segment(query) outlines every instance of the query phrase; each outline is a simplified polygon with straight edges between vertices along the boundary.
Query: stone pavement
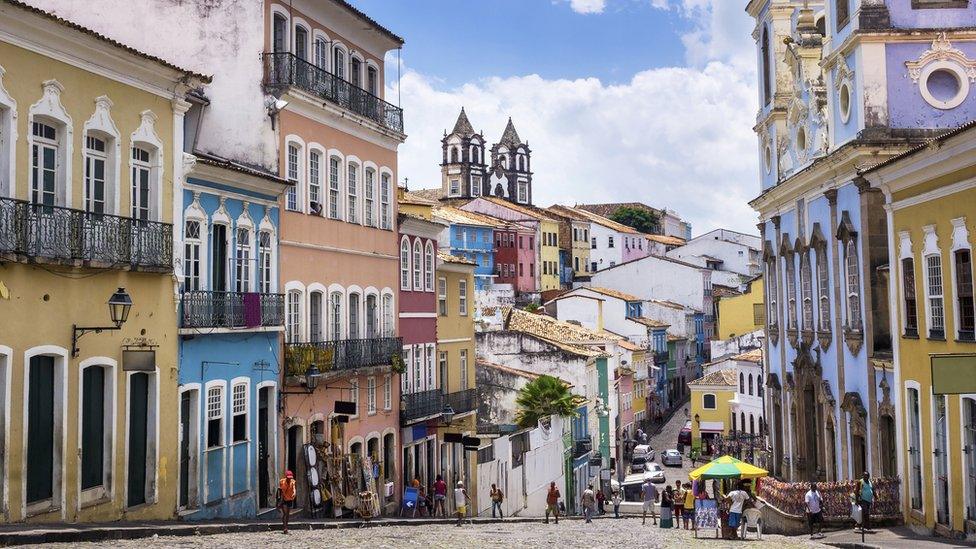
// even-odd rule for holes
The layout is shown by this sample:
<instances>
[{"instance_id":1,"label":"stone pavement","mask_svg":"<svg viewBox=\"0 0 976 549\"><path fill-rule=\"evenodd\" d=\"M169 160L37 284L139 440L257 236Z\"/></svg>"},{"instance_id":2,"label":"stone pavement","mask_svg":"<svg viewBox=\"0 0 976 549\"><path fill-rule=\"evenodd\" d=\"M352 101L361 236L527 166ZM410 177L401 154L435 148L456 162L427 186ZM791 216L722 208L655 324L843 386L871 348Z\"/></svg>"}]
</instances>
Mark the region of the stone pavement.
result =
<instances>
[{"instance_id":1,"label":"stone pavement","mask_svg":"<svg viewBox=\"0 0 976 549\"><path fill-rule=\"evenodd\" d=\"M276 532L243 532L187 537L171 537L164 534L146 539L110 541L112 547L142 549L153 547L194 547L238 549L242 547L361 547L401 549L413 547L435 548L526 547L603 548L655 548L695 546L713 548L748 547L785 549L825 547L808 539L766 535L761 541L727 541L712 539L695 539L692 531L671 529L664 530L652 525L642 526L637 518L619 519L600 518L589 524L579 519L561 520L560 524L545 524L540 521L517 523L509 520L489 522L467 523L461 528L442 522L417 521L418 526L377 524L368 528L306 529L295 526L289 536ZM53 544L53 548L76 549L102 546L94 543Z\"/></svg>"},{"instance_id":2,"label":"stone pavement","mask_svg":"<svg viewBox=\"0 0 976 549\"><path fill-rule=\"evenodd\" d=\"M841 530L832 532L825 532L825 537L820 541L831 546L849 548L920 549L947 549L959 547L976 547L976 544L957 540L952 540L931 536L922 536L915 533L908 527L881 528L875 529L865 535L863 545L861 534L850 529Z\"/></svg>"}]
</instances>

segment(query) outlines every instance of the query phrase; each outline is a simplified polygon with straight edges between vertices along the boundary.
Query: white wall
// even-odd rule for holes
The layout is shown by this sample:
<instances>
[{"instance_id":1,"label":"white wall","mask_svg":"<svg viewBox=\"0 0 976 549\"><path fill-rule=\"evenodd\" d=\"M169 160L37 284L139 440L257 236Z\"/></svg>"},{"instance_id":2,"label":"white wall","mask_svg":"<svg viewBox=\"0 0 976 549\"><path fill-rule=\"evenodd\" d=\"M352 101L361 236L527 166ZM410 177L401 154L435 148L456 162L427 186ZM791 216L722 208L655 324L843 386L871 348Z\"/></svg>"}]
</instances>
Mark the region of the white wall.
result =
<instances>
[{"instance_id":1,"label":"white wall","mask_svg":"<svg viewBox=\"0 0 976 549\"><path fill-rule=\"evenodd\" d=\"M646 299L656 299L672 301L705 312L704 280L705 274L702 269L681 264L664 258L649 256L620 266L593 274L590 285L616 289ZM707 310L710 314L710 306Z\"/></svg>"},{"instance_id":2,"label":"white wall","mask_svg":"<svg viewBox=\"0 0 976 549\"><path fill-rule=\"evenodd\" d=\"M210 100L198 140L200 150L262 167L277 172L277 145L264 104L264 95L261 85L263 70L261 54L264 50L264 2L233 2L233 6L211 6L202 2L133 2L124 0L26 0L31 4L142 51L159 57L187 69L215 77L205 91Z\"/></svg>"},{"instance_id":3,"label":"white wall","mask_svg":"<svg viewBox=\"0 0 976 549\"><path fill-rule=\"evenodd\" d=\"M711 355L714 361L727 355L738 354L744 349L761 347L760 337L764 337L764 330L760 329L752 332L724 340L714 340L710 341Z\"/></svg>"},{"instance_id":4,"label":"white wall","mask_svg":"<svg viewBox=\"0 0 976 549\"><path fill-rule=\"evenodd\" d=\"M644 314L649 318L670 324L666 331L670 335L686 337L695 337L693 317L693 312L689 309L678 309L667 306L651 301L644 302Z\"/></svg>"},{"instance_id":5,"label":"white wall","mask_svg":"<svg viewBox=\"0 0 976 549\"><path fill-rule=\"evenodd\" d=\"M591 243L593 238L597 238L597 247L590 249L589 260L591 264L596 262L596 267L598 271L606 269L610 267L612 263L616 265L622 264L623 252L623 246L621 234L602 225L595 223L589 223ZM608 237L614 237L614 248L608 248Z\"/></svg>"},{"instance_id":6,"label":"white wall","mask_svg":"<svg viewBox=\"0 0 976 549\"><path fill-rule=\"evenodd\" d=\"M695 238L684 245L667 252L667 256L673 258L691 262L691 258L697 256L710 256L722 260L721 269L749 276L759 274L759 248L758 237L749 237L745 235L739 235L742 240L757 240L754 247L745 243L723 240L721 235L738 235L739 233L713 231L713 232Z\"/></svg>"}]
</instances>

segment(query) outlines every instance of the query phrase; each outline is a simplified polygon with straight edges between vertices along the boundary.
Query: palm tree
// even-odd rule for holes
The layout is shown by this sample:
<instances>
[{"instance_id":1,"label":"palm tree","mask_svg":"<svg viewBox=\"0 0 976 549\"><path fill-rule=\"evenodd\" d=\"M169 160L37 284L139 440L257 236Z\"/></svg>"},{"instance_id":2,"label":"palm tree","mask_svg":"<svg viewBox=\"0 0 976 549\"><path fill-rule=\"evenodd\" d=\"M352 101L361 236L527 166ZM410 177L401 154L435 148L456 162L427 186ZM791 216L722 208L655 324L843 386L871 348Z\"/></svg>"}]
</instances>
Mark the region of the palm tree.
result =
<instances>
[{"instance_id":1,"label":"palm tree","mask_svg":"<svg viewBox=\"0 0 976 549\"><path fill-rule=\"evenodd\" d=\"M582 397L572 394L566 384L555 376L543 375L523 386L516 398L518 409L516 415L516 422L521 427L535 427L540 419L554 415L562 417L576 417L578 407L586 400Z\"/></svg>"}]
</instances>

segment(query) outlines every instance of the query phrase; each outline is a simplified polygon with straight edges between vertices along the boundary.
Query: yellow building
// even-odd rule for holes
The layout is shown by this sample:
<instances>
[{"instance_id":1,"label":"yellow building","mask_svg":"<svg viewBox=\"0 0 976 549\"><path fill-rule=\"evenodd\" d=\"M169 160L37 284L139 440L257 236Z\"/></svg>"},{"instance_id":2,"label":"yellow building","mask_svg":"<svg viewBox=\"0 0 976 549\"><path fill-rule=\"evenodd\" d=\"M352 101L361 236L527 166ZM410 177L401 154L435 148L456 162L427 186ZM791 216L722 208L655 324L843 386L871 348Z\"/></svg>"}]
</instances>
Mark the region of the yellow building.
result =
<instances>
[{"instance_id":1,"label":"yellow building","mask_svg":"<svg viewBox=\"0 0 976 549\"><path fill-rule=\"evenodd\" d=\"M974 318L972 249L976 238L976 126L971 124L869 170L863 177L884 194L888 219L890 316L892 320L894 364L876 363L883 406L897 407L899 449L896 458L902 481L902 501L906 522L914 529L946 535L976 532L976 368L976 344L974 340Z\"/></svg>"},{"instance_id":2,"label":"yellow building","mask_svg":"<svg viewBox=\"0 0 976 549\"><path fill-rule=\"evenodd\" d=\"M653 359L652 353L643 348L632 352L631 358L636 369L643 370L644 373L635 376L633 383L633 388L631 406L634 418L634 424L639 427L643 426L647 420L647 399L648 393L647 364L652 363Z\"/></svg>"},{"instance_id":3,"label":"yellow building","mask_svg":"<svg viewBox=\"0 0 976 549\"><path fill-rule=\"evenodd\" d=\"M590 222L588 217L578 213L575 209L560 205L553 205L546 209L547 214L559 220L559 241L562 248L570 252L574 276L588 276L590 269L590 255L591 245L589 231Z\"/></svg>"},{"instance_id":4,"label":"yellow building","mask_svg":"<svg viewBox=\"0 0 976 549\"><path fill-rule=\"evenodd\" d=\"M432 209L436 206L440 206L439 202L430 199L419 193L413 192L405 191L403 187L397 186L398 208L399 212L419 217L427 220L431 220Z\"/></svg>"},{"instance_id":5,"label":"yellow building","mask_svg":"<svg viewBox=\"0 0 976 549\"><path fill-rule=\"evenodd\" d=\"M723 297L718 300L717 330L717 339L723 340L746 334L754 331L763 329L765 324L765 314L763 280L760 276L747 283L745 292L740 295Z\"/></svg>"},{"instance_id":6,"label":"yellow building","mask_svg":"<svg viewBox=\"0 0 976 549\"><path fill-rule=\"evenodd\" d=\"M438 295L437 338L437 372L438 384L445 396L445 412L449 406L453 416L444 418L447 425L438 428L438 444L440 448L441 466L440 470L446 473L445 479L451 487L459 480L464 482L469 495L477 494L477 464L473 453L465 450L465 446L478 446L477 442L464 443L464 437L477 437L477 415L478 401L475 387L474 294L474 262L441 252L438 256L436 272Z\"/></svg>"},{"instance_id":7,"label":"yellow building","mask_svg":"<svg viewBox=\"0 0 976 549\"><path fill-rule=\"evenodd\" d=\"M208 79L130 49L37 10L6 3L0 9L0 255L0 444L3 520L17 522L141 520L175 518L178 462L177 321L173 274L173 183L182 173L183 113L189 105L181 99L189 87L198 87ZM119 302L110 314L109 300Z\"/></svg>"},{"instance_id":8,"label":"yellow building","mask_svg":"<svg viewBox=\"0 0 976 549\"><path fill-rule=\"evenodd\" d=\"M732 425L732 411L729 403L734 401L738 383L736 371L730 369L726 369L710 373L687 384L691 393L690 402L690 412L692 432L692 448L700 448L703 438L707 440L716 434L727 435Z\"/></svg>"}]
</instances>

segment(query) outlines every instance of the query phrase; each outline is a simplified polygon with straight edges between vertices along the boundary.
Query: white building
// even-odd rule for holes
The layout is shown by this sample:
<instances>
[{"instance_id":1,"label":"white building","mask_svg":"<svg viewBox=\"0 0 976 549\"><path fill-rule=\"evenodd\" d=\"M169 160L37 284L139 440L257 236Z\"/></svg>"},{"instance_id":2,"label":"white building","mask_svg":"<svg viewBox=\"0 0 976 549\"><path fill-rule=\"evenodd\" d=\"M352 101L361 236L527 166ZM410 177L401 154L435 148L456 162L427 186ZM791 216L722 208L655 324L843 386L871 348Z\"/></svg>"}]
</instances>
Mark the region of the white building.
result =
<instances>
[{"instance_id":1,"label":"white building","mask_svg":"<svg viewBox=\"0 0 976 549\"><path fill-rule=\"evenodd\" d=\"M687 241L684 245L667 252L668 257L694 263L693 258L698 257L705 259L707 268L715 270L728 271L751 277L759 274L761 269L761 243L759 237L725 229L717 229ZM720 283L717 279L714 283Z\"/></svg>"},{"instance_id":2,"label":"white building","mask_svg":"<svg viewBox=\"0 0 976 549\"><path fill-rule=\"evenodd\" d=\"M762 354L760 349L755 348L748 351L721 359L705 365L704 375L724 370L734 371L738 380L738 386L733 399L729 403L730 407L729 430L754 435L762 435L765 431L765 419L763 401L764 390L763 383L763 377Z\"/></svg>"},{"instance_id":3,"label":"white building","mask_svg":"<svg viewBox=\"0 0 976 549\"><path fill-rule=\"evenodd\" d=\"M648 255L650 251L650 247L644 234L632 228L595 213L583 209L560 205L553 205L549 210L561 215L588 220L589 224L590 247L589 254L589 271L594 272L613 267L622 263Z\"/></svg>"},{"instance_id":4,"label":"white building","mask_svg":"<svg viewBox=\"0 0 976 549\"><path fill-rule=\"evenodd\" d=\"M547 311L559 320L579 322L584 327L598 331L606 330L623 337L632 343L645 348L649 348L653 327L663 328L667 325L644 315L645 301L638 296L607 288L591 286L580 286L561 295L546 304Z\"/></svg>"},{"instance_id":5,"label":"white building","mask_svg":"<svg viewBox=\"0 0 976 549\"><path fill-rule=\"evenodd\" d=\"M612 267L593 274L587 286L611 288L648 300L654 299L671 301L699 311L712 311L711 272L689 263L666 257L649 256Z\"/></svg>"}]
</instances>

